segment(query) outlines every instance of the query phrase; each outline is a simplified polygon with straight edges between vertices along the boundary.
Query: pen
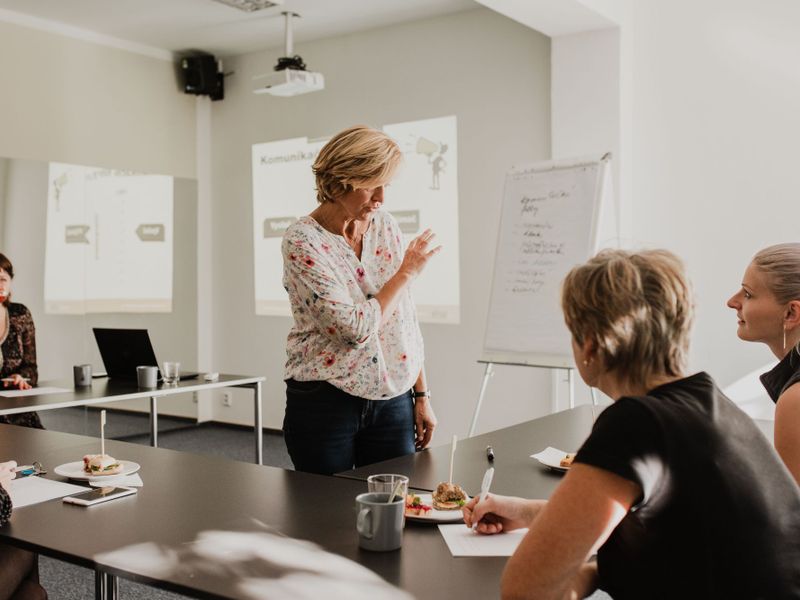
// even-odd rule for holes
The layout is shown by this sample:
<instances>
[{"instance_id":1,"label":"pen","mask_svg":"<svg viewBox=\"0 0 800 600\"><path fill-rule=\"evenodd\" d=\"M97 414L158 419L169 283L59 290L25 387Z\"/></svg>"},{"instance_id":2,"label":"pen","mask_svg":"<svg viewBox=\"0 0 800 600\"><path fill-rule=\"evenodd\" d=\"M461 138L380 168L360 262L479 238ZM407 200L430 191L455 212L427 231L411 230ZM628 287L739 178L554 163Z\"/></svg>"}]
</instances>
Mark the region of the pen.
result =
<instances>
[{"instance_id":1,"label":"pen","mask_svg":"<svg viewBox=\"0 0 800 600\"><path fill-rule=\"evenodd\" d=\"M481 489L479 497L478 504L486 500L493 477L494 471L494 467L489 467L486 471L482 482ZM475 521L472 526L472 531L476 531L478 525L478 521Z\"/></svg>"},{"instance_id":2,"label":"pen","mask_svg":"<svg viewBox=\"0 0 800 600\"><path fill-rule=\"evenodd\" d=\"M0 379L0 381L7 382L12 382L16 380L12 377L7 377L5 378ZM21 381L28 382L31 380L29 378L23 377Z\"/></svg>"},{"instance_id":3,"label":"pen","mask_svg":"<svg viewBox=\"0 0 800 600\"><path fill-rule=\"evenodd\" d=\"M489 444L486 448L486 454L487 460L492 461L494 461L495 457L493 447Z\"/></svg>"}]
</instances>

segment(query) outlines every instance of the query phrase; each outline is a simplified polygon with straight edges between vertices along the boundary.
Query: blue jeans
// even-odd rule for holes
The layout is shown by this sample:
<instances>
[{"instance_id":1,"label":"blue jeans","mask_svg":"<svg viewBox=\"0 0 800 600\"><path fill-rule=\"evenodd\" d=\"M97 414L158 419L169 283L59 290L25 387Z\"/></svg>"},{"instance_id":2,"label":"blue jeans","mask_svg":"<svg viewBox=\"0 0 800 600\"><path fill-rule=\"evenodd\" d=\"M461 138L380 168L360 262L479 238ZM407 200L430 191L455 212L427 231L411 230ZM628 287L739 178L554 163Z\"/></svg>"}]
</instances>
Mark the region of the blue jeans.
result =
<instances>
[{"instance_id":1,"label":"blue jeans","mask_svg":"<svg viewBox=\"0 0 800 600\"><path fill-rule=\"evenodd\" d=\"M283 429L286 446L296 470L328 475L415 452L414 435L414 403L411 391L388 400L368 400L350 395L324 381L299 382L289 378L287 384L287 400Z\"/></svg>"}]
</instances>

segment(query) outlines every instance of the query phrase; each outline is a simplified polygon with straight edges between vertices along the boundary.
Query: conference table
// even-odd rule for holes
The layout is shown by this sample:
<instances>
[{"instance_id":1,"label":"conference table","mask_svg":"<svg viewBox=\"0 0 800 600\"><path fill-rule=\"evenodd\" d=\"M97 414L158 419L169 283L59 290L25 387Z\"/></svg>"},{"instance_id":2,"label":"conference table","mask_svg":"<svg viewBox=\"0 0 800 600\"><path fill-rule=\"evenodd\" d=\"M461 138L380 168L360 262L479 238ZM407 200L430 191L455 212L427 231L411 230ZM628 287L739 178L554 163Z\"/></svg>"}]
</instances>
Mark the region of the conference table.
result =
<instances>
[{"instance_id":1,"label":"conference table","mask_svg":"<svg viewBox=\"0 0 800 600\"><path fill-rule=\"evenodd\" d=\"M606 406L582 405L524 423L457 441L452 482L458 483L471 496L478 494L486 470L490 465L495 468L491 490L499 494L541 499L548 498L562 479L563 473L549 469L530 456L550 446L568 452L575 452L589 435L595 419ZM450 443L408 455L337 474L341 477L365 481L372 474L390 473L403 474L409 477L409 486L421 490L434 491L439 483L449 480ZM772 444L774 422L767 420L753 420ZM488 461L486 447L491 446L494 452L494 461Z\"/></svg>"},{"instance_id":2,"label":"conference table","mask_svg":"<svg viewBox=\"0 0 800 600\"><path fill-rule=\"evenodd\" d=\"M150 399L150 442L153 447L158 447L158 399L180 394L205 391L214 389L235 387L253 389L254 412L255 462L260 465L263 461L262 415L262 384L266 378L262 376L255 376L222 374L214 381L204 381L202 374L198 378L181 380L175 384L160 383L155 389L138 388L136 381L105 378L94 379L90 387L74 387L72 380L60 380L40 382L39 388L62 388L63 392L49 394L35 394L35 387L28 396L4 397L3 392L12 391L0 389L0 415L10 415L34 411L39 411L88 406L125 400Z\"/></svg>"},{"instance_id":3,"label":"conference table","mask_svg":"<svg viewBox=\"0 0 800 600\"><path fill-rule=\"evenodd\" d=\"M453 557L435 526L407 523L402 548L391 552L370 552L359 549L355 527L355 495L367 491L365 482L286 470L111 440L106 442L108 452L117 458L139 462L144 485L137 494L84 509L55 499L15 510L9 523L0 528L0 541L95 570L97 598L117 598L119 577L200 598L272 598L301 597L286 586L302 585L304 575L319 597L330 597L325 590L341 584L351 590L350 598L362 598L371 589L370 597L390 598L402 593L386 586L386 581L420 599L463 598L497 599L505 557ZM98 452L96 438L0 424L0 460L12 459L28 464L38 460L50 471L46 478L63 480L52 474L54 466L79 459L86 453ZM355 573L349 581L352 562L367 569L372 582ZM311 541L329 554L324 554L295 540ZM291 567L292 558L304 564Z\"/></svg>"}]
</instances>

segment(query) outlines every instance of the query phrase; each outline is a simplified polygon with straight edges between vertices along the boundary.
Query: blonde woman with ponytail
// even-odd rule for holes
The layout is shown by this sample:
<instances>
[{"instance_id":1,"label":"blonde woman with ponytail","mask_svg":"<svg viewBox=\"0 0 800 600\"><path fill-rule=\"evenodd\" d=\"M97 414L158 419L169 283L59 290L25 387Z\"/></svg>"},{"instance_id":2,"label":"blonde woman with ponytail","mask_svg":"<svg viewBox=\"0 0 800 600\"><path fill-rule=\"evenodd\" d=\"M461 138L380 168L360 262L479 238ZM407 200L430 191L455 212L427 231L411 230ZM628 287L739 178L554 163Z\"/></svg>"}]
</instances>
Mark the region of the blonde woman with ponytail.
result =
<instances>
[{"instance_id":1,"label":"blonde woman with ponytail","mask_svg":"<svg viewBox=\"0 0 800 600\"><path fill-rule=\"evenodd\" d=\"M776 402L775 425L775 447L796 481L800 484L800 243L785 243L768 247L757 253L744 273L741 289L727 301L727 305L736 311L738 322L737 334L742 340L765 343L780 362L775 368L761 376L761 380L772 400Z\"/></svg>"}]
</instances>

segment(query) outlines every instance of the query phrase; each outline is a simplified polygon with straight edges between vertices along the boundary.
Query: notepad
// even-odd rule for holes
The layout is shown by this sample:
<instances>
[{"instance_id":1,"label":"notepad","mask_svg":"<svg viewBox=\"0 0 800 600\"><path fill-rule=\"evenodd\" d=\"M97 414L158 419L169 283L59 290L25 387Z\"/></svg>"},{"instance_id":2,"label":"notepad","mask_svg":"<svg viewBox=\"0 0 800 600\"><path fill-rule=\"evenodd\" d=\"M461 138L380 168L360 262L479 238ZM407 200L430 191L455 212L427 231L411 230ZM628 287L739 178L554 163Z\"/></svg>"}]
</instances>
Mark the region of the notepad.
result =
<instances>
[{"instance_id":1,"label":"notepad","mask_svg":"<svg viewBox=\"0 0 800 600\"><path fill-rule=\"evenodd\" d=\"M26 390L10 390L0 389L0 397L10 398L32 396L72 392L73 390L55 387L41 387L39 388L33 388Z\"/></svg>"},{"instance_id":2,"label":"notepad","mask_svg":"<svg viewBox=\"0 0 800 600\"><path fill-rule=\"evenodd\" d=\"M456 525L438 525L439 529L453 557L470 556L511 556L527 532L527 528L491 535L478 534L462 524Z\"/></svg>"},{"instance_id":3,"label":"notepad","mask_svg":"<svg viewBox=\"0 0 800 600\"><path fill-rule=\"evenodd\" d=\"M43 502L77 493L86 492L88 488L62 482L46 479L36 476L30 476L24 478L12 480L10 486L9 494L12 500L14 509Z\"/></svg>"}]
</instances>

